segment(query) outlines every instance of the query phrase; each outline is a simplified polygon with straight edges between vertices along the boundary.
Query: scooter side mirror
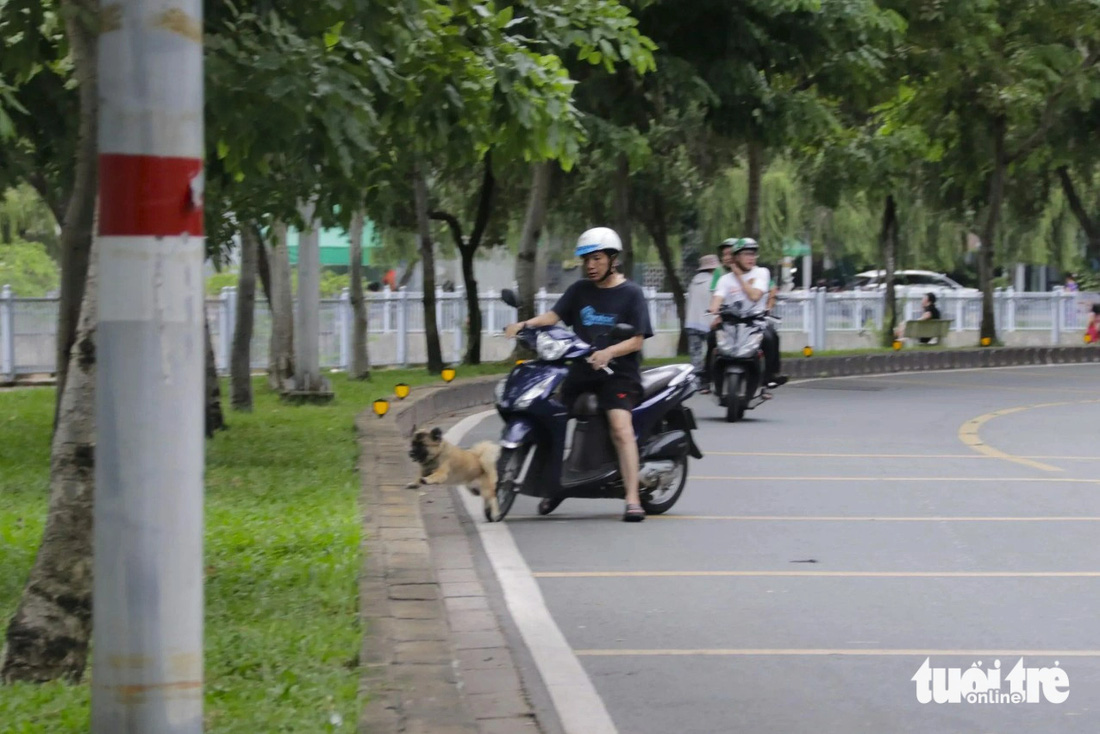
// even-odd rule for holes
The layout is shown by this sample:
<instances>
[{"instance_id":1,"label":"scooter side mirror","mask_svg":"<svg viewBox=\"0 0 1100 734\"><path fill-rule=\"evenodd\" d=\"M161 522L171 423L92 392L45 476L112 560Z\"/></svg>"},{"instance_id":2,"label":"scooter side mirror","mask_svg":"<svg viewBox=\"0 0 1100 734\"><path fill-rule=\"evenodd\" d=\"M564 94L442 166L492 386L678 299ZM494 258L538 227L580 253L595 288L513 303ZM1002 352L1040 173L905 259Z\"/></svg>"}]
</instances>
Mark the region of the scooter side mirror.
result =
<instances>
[{"instance_id":1,"label":"scooter side mirror","mask_svg":"<svg viewBox=\"0 0 1100 734\"><path fill-rule=\"evenodd\" d=\"M621 342L631 338L637 335L637 329L632 325L624 323L617 323L610 332L609 336L612 342Z\"/></svg>"},{"instance_id":2,"label":"scooter side mirror","mask_svg":"<svg viewBox=\"0 0 1100 734\"><path fill-rule=\"evenodd\" d=\"M506 304L514 308L518 308L518 300L514 291L510 289L503 289L501 292L501 300Z\"/></svg>"}]
</instances>

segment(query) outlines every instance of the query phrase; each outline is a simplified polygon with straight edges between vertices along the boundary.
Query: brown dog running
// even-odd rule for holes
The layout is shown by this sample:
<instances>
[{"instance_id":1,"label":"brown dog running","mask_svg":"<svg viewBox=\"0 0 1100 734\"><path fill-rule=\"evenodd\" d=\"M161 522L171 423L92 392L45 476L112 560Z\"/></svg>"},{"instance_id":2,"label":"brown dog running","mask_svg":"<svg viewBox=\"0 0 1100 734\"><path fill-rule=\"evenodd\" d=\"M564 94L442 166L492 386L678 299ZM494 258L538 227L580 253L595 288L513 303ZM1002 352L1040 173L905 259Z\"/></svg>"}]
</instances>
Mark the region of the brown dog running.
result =
<instances>
[{"instance_id":1,"label":"brown dog running","mask_svg":"<svg viewBox=\"0 0 1100 734\"><path fill-rule=\"evenodd\" d=\"M499 446L489 441L481 442L466 450L444 440L442 430L437 427L430 430L422 429L415 432L412 439L409 456L420 465L421 474L418 481L408 483L409 489L420 485L465 484L472 494L480 494L487 512L494 520L498 520L500 516L496 494L497 476L496 466L500 451ZM478 484L476 490L470 483Z\"/></svg>"}]
</instances>

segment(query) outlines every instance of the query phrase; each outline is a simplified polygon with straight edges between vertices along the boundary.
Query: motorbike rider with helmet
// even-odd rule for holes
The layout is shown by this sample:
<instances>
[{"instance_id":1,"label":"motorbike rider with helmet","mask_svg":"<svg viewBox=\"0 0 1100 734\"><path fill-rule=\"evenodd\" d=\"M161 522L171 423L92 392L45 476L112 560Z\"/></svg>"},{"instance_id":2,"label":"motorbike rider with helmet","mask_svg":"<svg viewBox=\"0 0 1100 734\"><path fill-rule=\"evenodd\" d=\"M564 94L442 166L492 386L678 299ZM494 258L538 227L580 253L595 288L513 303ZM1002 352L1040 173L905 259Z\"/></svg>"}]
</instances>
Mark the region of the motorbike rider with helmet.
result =
<instances>
[{"instance_id":1,"label":"motorbike rider with helmet","mask_svg":"<svg viewBox=\"0 0 1100 734\"><path fill-rule=\"evenodd\" d=\"M731 266L728 272L718 280L711 303L710 312L717 313L722 304L740 300L745 303L745 314L764 314L767 309L770 286L770 273L767 269L757 265L759 246L754 238L730 238L723 242L721 248L723 255L731 258ZM772 323L768 321L764 325L761 346L765 358L766 385L770 389L786 383L789 378L779 374L780 365L779 336ZM712 326L716 329L721 322L716 316Z\"/></svg>"},{"instance_id":2,"label":"motorbike rider with helmet","mask_svg":"<svg viewBox=\"0 0 1100 734\"><path fill-rule=\"evenodd\" d=\"M583 232L576 243L575 256L582 259L585 277L569 286L551 310L526 321L507 325L505 335L513 338L521 329L552 326L560 321L573 328L579 338L598 349L583 362L573 363L562 387L563 402L570 410L581 393L596 393L599 408L605 412L618 458L625 492L626 504L623 521L638 522L645 519L645 512L641 505L638 484L639 458L632 413L642 394L640 365L643 340L653 335L644 293L640 286L630 281L615 268L622 249L621 239L613 229L598 227ZM607 344L607 335L618 322L635 326L636 336L615 344Z\"/></svg>"}]
</instances>

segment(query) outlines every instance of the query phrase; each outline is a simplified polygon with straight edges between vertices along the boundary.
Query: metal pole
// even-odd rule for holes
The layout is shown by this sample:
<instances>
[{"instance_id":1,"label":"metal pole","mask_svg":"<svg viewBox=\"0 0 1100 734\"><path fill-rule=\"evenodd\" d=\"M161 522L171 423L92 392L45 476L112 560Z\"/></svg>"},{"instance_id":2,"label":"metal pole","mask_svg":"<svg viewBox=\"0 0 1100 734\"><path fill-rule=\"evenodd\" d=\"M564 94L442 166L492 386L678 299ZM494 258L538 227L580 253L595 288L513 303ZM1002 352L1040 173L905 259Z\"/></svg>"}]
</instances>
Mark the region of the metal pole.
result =
<instances>
[{"instance_id":1,"label":"metal pole","mask_svg":"<svg viewBox=\"0 0 1100 734\"><path fill-rule=\"evenodd\" d=\"M14 324L14 314L13 295L9 285L4 285L0 291L0 377L7 381L14 381L15 377Z\"/></svg>"},{"instance_id":2,"label":"metal pole","mask_svg":"<svg viewBox=\"0 0 1100 734\"><path fill-rule=\"evenodd\" d=\"M125 0L104 16L99 39L99 165L98 290L94 536L93 671L91 729L94 734L201 734L203 727L203 565L204 366L203 97L202 8L201 0Z\"/></svg>"}]
</instances>

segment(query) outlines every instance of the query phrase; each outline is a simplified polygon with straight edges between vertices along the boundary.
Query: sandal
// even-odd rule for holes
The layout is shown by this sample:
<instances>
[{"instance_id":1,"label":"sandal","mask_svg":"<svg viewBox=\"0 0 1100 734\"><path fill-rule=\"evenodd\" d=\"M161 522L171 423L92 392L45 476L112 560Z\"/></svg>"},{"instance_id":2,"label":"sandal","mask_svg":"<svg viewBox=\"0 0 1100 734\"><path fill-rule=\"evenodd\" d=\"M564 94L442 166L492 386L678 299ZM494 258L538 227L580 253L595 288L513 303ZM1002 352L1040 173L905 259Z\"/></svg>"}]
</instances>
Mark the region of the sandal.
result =
<instances>
[{"instance_id":1,"label":"sandal","mask_svg":"<svg viewBox=\"0 0 1100 734\"><path fill-rule=\"evenodd\" d=\"M640 522L645 520L646 513L643 507L638 504L627 504L622 518L623 522Z\"/></svg>"}]
</instances>

